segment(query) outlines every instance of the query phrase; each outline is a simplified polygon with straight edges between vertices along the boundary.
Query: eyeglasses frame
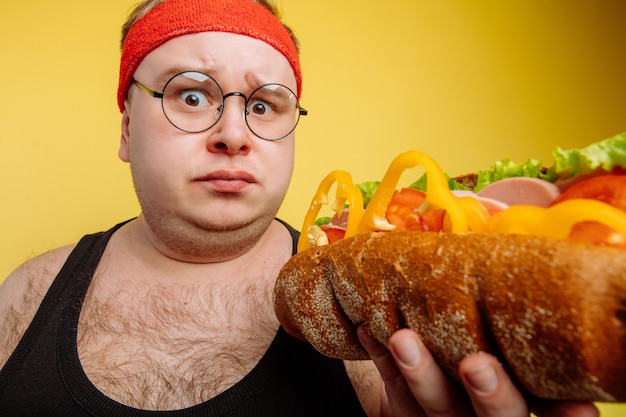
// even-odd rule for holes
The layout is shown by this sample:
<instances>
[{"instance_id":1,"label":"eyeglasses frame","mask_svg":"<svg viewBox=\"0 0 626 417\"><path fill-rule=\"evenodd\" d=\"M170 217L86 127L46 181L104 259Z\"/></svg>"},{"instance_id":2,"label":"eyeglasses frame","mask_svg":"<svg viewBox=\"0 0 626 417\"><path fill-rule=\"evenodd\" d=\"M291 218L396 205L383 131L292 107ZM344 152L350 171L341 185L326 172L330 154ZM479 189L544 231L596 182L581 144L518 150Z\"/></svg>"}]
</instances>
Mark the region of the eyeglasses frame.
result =
<instances>
[{"instance_id":1,"label":"eyeglasses frame","mask_svg":"<svg viewBox=\"0 0 626 417\"><path fill-rule=\"evenodd\" d=\"M221 109L223 108L226 98L233 96L243 97L245 101L244 106L243 117L249 130L256 136L263 140L274 141L282 139L292 133L298 125L300 117L308 114L307 110L300 106L299 100L295 101L298 107L298 118L292 129L281 137L270 139L262 137L253 130L250 126L247 119L248 111L247 112L248 97L244 94L240 92L230 92L226 94L222 94L222 103L220 106L220 116L216 118L215 122L205 129L198 131L190 131L181 128L172 122L168 116L164 106L164 92L171 80L183 74L190 72L195 72L206 76L214 82L222 92L221 87L217 81L212 77L199 71L182 71L172 76L166 83L162 92L158 92L149 88L134 78L131 78L131 83L135 84L142 90L152 97L160 99L163 112L166 118L173 126L181 131L188 133L199 133L207 131L218 123L221 118L222 113ZM295 95L289 87L279 83L269 83L257 87L250 96L251 96L258 90L268 85L279 85L289 90Z\"/></svg>"}]
</instances>

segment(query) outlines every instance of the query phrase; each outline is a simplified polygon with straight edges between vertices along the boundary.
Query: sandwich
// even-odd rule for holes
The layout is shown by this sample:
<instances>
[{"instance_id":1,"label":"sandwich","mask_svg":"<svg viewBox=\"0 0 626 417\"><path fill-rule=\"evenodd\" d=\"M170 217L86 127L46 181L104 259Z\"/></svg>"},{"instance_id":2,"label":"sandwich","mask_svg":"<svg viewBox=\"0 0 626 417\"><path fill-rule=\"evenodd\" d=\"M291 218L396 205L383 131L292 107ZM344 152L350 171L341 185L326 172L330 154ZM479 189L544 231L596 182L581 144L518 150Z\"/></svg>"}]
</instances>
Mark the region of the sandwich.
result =
<instances>
[{"instance_id":1,"label":"sandwich","mask_svg":"<svg viewBox=\"0 0 626 417\"><path fill-rule=\"evenodd\" d=\"M321 182L304 220L298 253L281 269L274 291L275 310L284 328L326 355L347 360L368 359L358 340L355 329L364 324L383 345L399 328L408 327L417 331L439 364L453 378L458 379L457 364L468 354L483 351L497 355L524 390L543 399L626 402L626 195L626 133L579 149L554 151L554 162L550 167L531 159L521 165L502 159L488 170L458 177L448 177L433 159L418 151L408 151L396 157L380 182L355 185L347 171L333 171ZM408 188L397 188L403 170L421 165L426 174ZM336 187L332 219L316 219L322 205L327 204L330 187Z\"/></svg>"}]
</instances>

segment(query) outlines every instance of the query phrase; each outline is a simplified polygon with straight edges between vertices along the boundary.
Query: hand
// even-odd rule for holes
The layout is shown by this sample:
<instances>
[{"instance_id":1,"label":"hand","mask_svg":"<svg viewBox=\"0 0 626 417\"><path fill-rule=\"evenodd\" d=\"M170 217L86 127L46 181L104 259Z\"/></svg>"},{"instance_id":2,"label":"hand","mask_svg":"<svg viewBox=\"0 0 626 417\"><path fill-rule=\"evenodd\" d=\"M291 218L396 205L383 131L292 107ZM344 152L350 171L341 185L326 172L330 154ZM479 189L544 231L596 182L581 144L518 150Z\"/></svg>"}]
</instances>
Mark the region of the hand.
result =
<instances>
[{"instance_id":1,"label":"hand","mask_svg":"<svg viewBox=\"0 0 626 417\"><path fill-rule=\"evenodd\" d=\"M385 385L389 406L388 412L395 416L449 416L514 417L529 416L531 409L538 417L598 417L598 411L592 403L580 403L546 402L536 406L529 406L521 393L515 386L497 359L491 355L483 353L470 355L458 365L463 387L447 377L435 361L416 333L408 329L401 330L392 335L389 341L389 350L371 336L365 328L361 326L358 333L361 342L380 372Z\"/></svg>"}]
</instances>

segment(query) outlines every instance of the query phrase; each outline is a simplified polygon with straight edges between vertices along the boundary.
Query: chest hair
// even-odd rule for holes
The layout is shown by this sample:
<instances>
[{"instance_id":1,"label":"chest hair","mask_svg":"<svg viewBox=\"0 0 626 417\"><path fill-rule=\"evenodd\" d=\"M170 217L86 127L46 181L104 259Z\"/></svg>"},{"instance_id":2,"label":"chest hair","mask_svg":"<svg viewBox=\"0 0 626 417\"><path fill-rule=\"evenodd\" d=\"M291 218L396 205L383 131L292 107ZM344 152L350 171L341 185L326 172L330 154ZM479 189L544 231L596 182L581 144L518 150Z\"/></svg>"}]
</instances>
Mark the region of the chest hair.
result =
<instances>
[{"instance_id":1,"label":"chest hair","mask_svg":"<svg viewBox=\"0 0 626 417\"><path fill-rule=\"evenodd\" d=\"M147 410L168 410L189 407L213 398L238 382L257 364L274 338L278 324L272 309L271 287L266 280L251 281L246 284L212 286L206 284L186 285L156 285L142 286L130 283L113 292L102 291L96 283L90 287L80 317L77 342L81 364L92 383L106 395L126 405Z\"/></svg>"}]
</instances>

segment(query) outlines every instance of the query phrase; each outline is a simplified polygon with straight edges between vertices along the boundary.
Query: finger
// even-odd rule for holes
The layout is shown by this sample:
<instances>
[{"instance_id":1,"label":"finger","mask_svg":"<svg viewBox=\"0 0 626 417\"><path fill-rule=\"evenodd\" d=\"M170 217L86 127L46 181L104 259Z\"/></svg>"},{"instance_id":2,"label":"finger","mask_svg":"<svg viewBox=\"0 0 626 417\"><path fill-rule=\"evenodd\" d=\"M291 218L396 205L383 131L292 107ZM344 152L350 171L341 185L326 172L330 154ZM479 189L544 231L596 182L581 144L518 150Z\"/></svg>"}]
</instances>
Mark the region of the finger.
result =
<instances>
[{"instance_id":1,"label":"finger","mask_svg":"<svg viewBox=\"0 0 626 417\"><path fill-rule=\"evenodd\" d=\"M496 358L486 353L480 353L468 356L461 361L459 368L461 379L469 395L476 414L481 417L527 417L529 413L525 398L512 381Z\"/></svg>"},{"instance_id":2,"label":"finger","mask_svg":"<svg viewBox=\"0 0 626 417\"><path fill-rule=\"evenodd\" d=\"M414 331L407 329L403 329L393 334L389 341L389 349L384 361L389 361L389 352L393 360L396 373L382 376L387 380L401 381L403 389L394 390L398 385L386 386L390 404L395 415L408 415L410 409L415 400L426 415L448 416L474 416L466 395L460 389L441 369L436 363L428 350Z\"/></svg>"},{"instance_id":3,"label":"finger","mask_svg":"<svg viewBox=\"0 0 626 417\"><path fill-rule=\"evenodd\" d=\"M357 328L357 333L362 345L368 353L373 362L377 368L385 385L388 401L393 415L420 416L424 416L418 403L413 395L389 350L372 336L364 326Z\"/></svg>"},{"instance_id":4,"label":"finger","mask_svg":"<svg viewBox=\"0 0 626 417\"><path fill-rule=\"evenodd\" d=\"M427 415L473 416L469 401L458 385L449 378L437 364L429 351L422 342L417 333L409 329L402 329L392 335L389 341L389 348L400 370L407 382L412 393L425 411Z\"/></svg>"}]
</instances>

